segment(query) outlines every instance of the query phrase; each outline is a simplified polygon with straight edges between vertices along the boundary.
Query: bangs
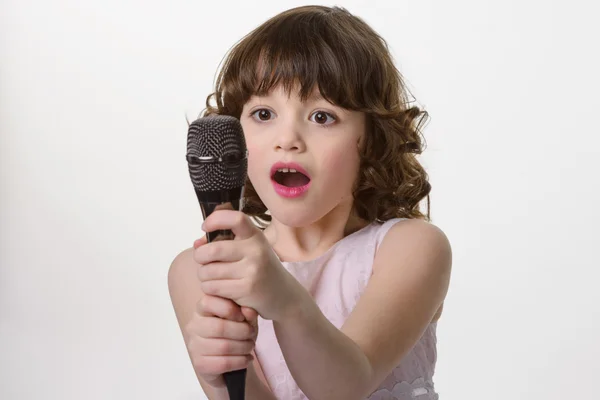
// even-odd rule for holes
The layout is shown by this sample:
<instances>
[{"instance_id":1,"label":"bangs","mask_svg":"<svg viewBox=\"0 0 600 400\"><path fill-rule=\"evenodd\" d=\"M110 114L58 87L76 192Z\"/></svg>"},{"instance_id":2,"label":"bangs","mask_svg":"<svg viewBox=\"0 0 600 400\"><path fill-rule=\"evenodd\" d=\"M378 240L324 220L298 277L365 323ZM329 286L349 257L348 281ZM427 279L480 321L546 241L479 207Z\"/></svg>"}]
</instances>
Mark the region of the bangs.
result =
<instances>
[{"instance_id":1,"label":"bangs","mask_svg":"<svg viewBox=\"0 0 600 400\"><path fill-rule=\"evenodd\" d=\"M382 91L378 89L382 67L369 51L373 45L364 43L359 32L350 32L357 29L355 24L344 24L337 15L330 13L293 14L287 15L285 13L278 18L268 21L240 41L232 50L222 70L218 84L225 108L242 112L240 108L253 95L264 96L280 84L289 96L295 89L302 100L306 101L316 89L329 102L343 108L353 110L364 110L377 103Z\"/></svg>"}]
</instances>

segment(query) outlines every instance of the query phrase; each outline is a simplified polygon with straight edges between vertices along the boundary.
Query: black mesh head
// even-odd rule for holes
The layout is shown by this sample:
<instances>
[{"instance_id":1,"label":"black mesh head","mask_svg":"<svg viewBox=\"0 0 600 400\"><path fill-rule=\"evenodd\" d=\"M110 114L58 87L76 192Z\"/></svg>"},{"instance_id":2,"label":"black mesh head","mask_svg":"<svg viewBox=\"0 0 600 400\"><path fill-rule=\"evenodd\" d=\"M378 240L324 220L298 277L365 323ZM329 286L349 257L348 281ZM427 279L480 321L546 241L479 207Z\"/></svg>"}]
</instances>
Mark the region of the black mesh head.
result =
<instances>
[{"instance_id":1,"label":"black mesh head","mask_svg":"<svg viewBox=\"0 0 600 400\"><path fill-rule=\"evenodd\" d=\"M239 120L230 116L215 115L198 119L189 125L187 141L187 156L189 171L193 186L198 191L213 191L226 190L243 187L247 176L247 150L242 127Z\"/></svg>"}]
</instances>

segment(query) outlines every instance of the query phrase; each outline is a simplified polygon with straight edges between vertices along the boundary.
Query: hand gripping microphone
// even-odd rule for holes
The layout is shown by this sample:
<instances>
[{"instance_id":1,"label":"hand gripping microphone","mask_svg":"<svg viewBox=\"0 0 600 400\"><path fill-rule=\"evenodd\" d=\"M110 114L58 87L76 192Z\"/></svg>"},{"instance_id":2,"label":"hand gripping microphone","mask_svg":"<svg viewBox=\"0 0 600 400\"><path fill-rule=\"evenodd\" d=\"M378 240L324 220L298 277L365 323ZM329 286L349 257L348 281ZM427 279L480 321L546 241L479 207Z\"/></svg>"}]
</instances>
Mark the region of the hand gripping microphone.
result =
<instances>
[{"instance_id":1,"label":"hand gripping microphone","mask_svg":"<svg viewBox=\"0 0 600 400\"><path fill-rule=\"evenodd\" d=\"M187 159L190 177L201 208L204 220L216 209L226 209L241 210L243 194L247 173L247 150L244 135L240 121L234 117L214 115L200 118L189 125L187 140ZM228 391L231 400L244 400L246 376L246 369L224 373L224 378ZM207 233L207 241L234 239L234 234L229 230L219 230Z\"/></svg>"}]
</instances>

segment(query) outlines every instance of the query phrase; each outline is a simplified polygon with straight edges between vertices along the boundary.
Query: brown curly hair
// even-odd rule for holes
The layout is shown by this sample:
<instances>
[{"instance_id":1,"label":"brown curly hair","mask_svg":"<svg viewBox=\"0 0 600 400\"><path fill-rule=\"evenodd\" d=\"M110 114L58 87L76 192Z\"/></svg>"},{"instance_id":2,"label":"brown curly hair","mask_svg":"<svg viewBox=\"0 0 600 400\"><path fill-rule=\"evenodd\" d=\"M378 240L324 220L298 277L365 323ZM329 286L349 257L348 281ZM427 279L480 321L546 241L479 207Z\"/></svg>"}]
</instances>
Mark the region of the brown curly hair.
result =
<instances>
[{"instance_id":1,"label":"brown curly hair","mask_svg":"<svg viewBox=\"0 0 600 400\"><path fill-rule=\"evenodd\" d=\"M339 107L365 113L368 128L360 151L360 172L354 187L354 210L357 216L368 222L383 221L396 217L430 219L429 195L431 188L427 174L416 158L425 149L421 130L428 117L426 112L415 106L410 106L407 89L400 73L395 66L386 41L361 19L341 7L303 6L285 11L268 20L244 37L229 51L216 80L215 91L207 97L202 117L215 114L233 116L239 119L244 105L252 95L265 95L274 87L281 83L288 94L299 82L301 99L306 100L316 85L324 98ZM247 178L244 192L243 211L263 229L272 220L269 212L257 194L251 182ZM427 215L420 211L419 202L427 196Z\"/></svg>"}]
</instances>

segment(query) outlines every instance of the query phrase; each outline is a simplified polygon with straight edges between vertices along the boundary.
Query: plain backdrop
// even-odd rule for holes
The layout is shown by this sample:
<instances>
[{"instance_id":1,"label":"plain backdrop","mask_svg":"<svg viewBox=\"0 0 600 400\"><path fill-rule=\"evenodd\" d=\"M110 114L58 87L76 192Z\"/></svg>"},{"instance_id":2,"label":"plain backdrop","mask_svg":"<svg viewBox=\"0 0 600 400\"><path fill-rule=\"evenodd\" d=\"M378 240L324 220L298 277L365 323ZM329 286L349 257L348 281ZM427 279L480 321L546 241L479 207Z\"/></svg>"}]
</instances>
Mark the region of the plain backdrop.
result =
<instances>
[{"instance_id":1,"label":"plain backdrop","mask_svg":"<svg viewBox=\"0 0 600 400\"><path fill-rule=\"evenodd\" d=\"M193 120L203 108L218 66L228 49L247 32L278 12L305 3L298 1L146 1L7 0L0 2L0 165L1 169L0 316L0 398L4 400L187 400L204 398L189 361L167 292L167 272L172 259L201 235L201 216L185 164L186 116ZM418 103L432 116L424 132L428 146L421 159L431 177L432 221L446 232L454 247L453 280L439 328L439 360L435 381L442 400L571 399L600 398L596 377L600 353L599 276L600 219L599 160L599 61L595 3L582 1L368 1L335 2L363 18L388 41L393 55Z\"/></svg>"}]
</instances>

